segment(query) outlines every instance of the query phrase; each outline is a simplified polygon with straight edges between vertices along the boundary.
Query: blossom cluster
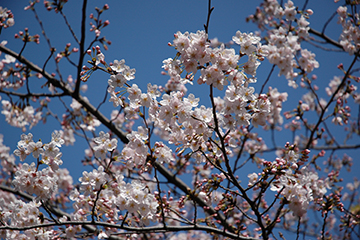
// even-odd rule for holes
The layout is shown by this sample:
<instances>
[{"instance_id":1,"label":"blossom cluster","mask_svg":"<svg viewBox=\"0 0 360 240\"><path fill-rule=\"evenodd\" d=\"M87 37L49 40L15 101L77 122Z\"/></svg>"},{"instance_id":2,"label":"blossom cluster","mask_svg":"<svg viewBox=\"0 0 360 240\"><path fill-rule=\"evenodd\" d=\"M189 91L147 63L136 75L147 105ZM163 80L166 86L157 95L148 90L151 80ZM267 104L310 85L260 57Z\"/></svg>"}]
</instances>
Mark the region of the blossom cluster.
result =
<instances>
[{"instance_id":1,"label":"blossom cluster","mask_svg":"<svg viewBox=\"0 0 360 240\"><path fill-rule=\"evenodd\" d=\"M301 217L308 211L310 202L317 198L322 198L327 191L327 188L331 188L328 184L327 180L319 179L318 174L314 171L309 170L307 167L303 167L298 173L293 173L293 171L289 169L285 171L283 175L276 181L272 183L271 190L279 192L284 196L289 203L289 207L295 215Z\"/></svg>"},{"instance_id":2,"label":"blossom cluster","mask_svg":"<svg viewBox=\"0 0 360 240\"><path fill-rule=\"evenodd\" d=\"M321 107L325 107L326 103L325 99L321 98L319 100L320 104L317 104L316 97L315 93L310 91L309 92L303 95L302 97L301 108L303 111L316 110L317 113L320 113L321 109Z\"/></svg>"},{"instance_id":3,"label":"blossom cluster","mask_svg":"<svg viewBox=\"0 0 360 240\"><path fill-rule=\"evenodd\" d=\"M288 80L289 86L296 88L298 85L294 80L300 73L293 70L299 68L301 69L300 74L309 73L320 66L319 65L315 58L315 54L306 49L302 49L300 44L302 40L308 38L309 23L306 19L312 14L312 10L309 9L303 12L298 11L292 0L288 0L284 8L275 0L271 1L264 1L262 8L258 8L256 13L248 18L259 24L260 28L265 29L269 26L274 28L267 31L268 51L267 57L270 63L274 64L280 69L279 76L284 75ZM297 61L295 57L299 51L301 56ZM278 22L285 20L285 24L281 27ZM296 22L297 26L295 27L291 26L292 22ZM300 17L295 16L300 13Z\"/></svg>"},{"instance_id":4,"label":"blossom cluster","mask_svg":"<svg viewBox=\"0 0 360 240\"><path fill-rule=\"evenodd\" d=\"M121 152L121 156L126 162L127 167L131 169L134 167L144 165L147 157L148 152L148 148L145 143L145 142L148 138L148 130L145 128L139 126L137 131L133 131L129 134L127 136L128 140L129 138L129 143L125 146Z\"/></svg>"},{"instance_id":5,"label":"blossom cluster","mask_svg":"<svg viewBox=\"0 0 360 240\"><path fill-rule=\"evenodd\" d=\"M81 123L80 127L86 131L94 131L95 129L95 127L97 127L101 124L99 120L97 119L92 115L88 113L84 116L83 112L80 110L82 110L82 106L79 102L74 99L73 99L71 104L70 105L70 106L73 110L71 114L67 115L66 117L71 119L74 117L78 117L82 119L82 123ZM84 99L84 100L88 102L88 100L85 96Z\"/></svg>"},{"instance_id":6,"label":"blossom cluster","mask_svg":"<svg viewBox=\"0 0 360 240\"><path fill-rule=\"evenodd\" d=\"M105 159L106 157L107 152L110 152L117 148L117 139L115 138L110 139L110 137L109 133L104 133L102 130L99 134L99 137L95 138L94 141L96 145L97 146L94 146L95 157L99 158L100 159Z\"/></svg>"},{"instance_id":7,"label":"blossom cluster","mask_svg":"<svg viewBox=\"0 0 360 240\"><path fill-rule=\"evenodd\" d=\"M30 125L29 127L30 129L38 123L42 118L42 113L41 111L37 111L30 105L23 108L21 108L18 106L6 100L1 100L2 105L2 109L4 109L0 112L5 116L6 121L12 126L18 127L23 129L24 131L26 130L26 126Z\"/></svg>"},{"instance_id":8,"label":"blossom cluster","mask_svg":"<svg viewBox=\"0 0 360 240\"><path fill-rule=\"evenodd\" d=\"M282 109L282 103L286 101L288 96L288 93L286 92L280 93L277 88L272 89L274 88L269 87L269 93L268 91L269 99L269 100L271 104L271 108L270 113L267 120L271 124L277 124L282 125L283 123L283 118L281 113Z\"/></svg>"},{"instance_id":9,"label":"blossom cluster","mask_svg":"<svg viewBox=\"0 0 360 240\"><path fill-rule=\"evenodd\" d=\"M13 181L13 184L17 190L26 192L30 194L35 194L39 200L49 199L51 196L57 189L58 176L54 174L54 172L49 168L45 168L42 170L37 170L34 161L31 165L24 163L21 168L16 172L15 177Z\"/></svg>"},{"instance_id":10,"label":"blossom cluster","mask_svg":"<svg viewBox=\"0 0 360 240\"><path fill-rule=\"evenodd\" d=\"M117 176L118 187L114 189L115 196L117 196L116 201L118 206L120 210L125 210L131 213L139 213L141 217L141 221L142 225L149 225L150 221L156 221L157 217L156 212L157 214L157 208L159 205L155 198L155 196L149 192L149 190L144 183L140 182L139 180L135 180L130 183L126 183L122 180L123 176Z\"/></svg>"},{"instance_id":11,"label":"blossom cluster","mask_svg":"<svg viewBox=\"0 0 360 240\"><path fill-rule=\"evenodd\" d=\"M59 148L64 142L64 140L60 138L60 133L56 130L52 135L52 139L50 143L44 145L41 141L35 142L32 140L33 136L30 132L28 135L22 134L21 139L18 143L18 149L14 150L14 155L19 156L20 160L24 161L27 156L31 154L34 158L38 159L38 163L47 165L49 166L40 170L38 165L37 167L33 161L30 165L25 163L16 171L14 180L13 181L13 185L19 190L27 192L32 195L35 194L38 200L42 200L50 198L53 193L57 191L57 188L60 181L59 176L61 177L61 181L69 182L60 184L65 187L65 190L72 186L72 178L67 178L68 172L61 172L57 173L59 167L64 162L61 160L62 154Z\"/></svg>"},{"instance_id":12,"label":"blossom cluster","mask_svg":"<svg viewBox=\"0 0 360 240\"><path fill-rule=\"evenodd\" d=\"M110 101L113 102L114 107L121 106L123 105L121 98L117 97L117 92L116 94L115 90L117 87L122 88L125 83L135 78L134 74L135 74L136 70L134 69L130 69L130 67L126 65L125 64L125 60L123 59L119 61L115 59L113 63L112 62L111 69L115 74L111 75L109 80L108 81L108 91L110 94Z\"/></svg>"},{"instance_id":13,"label":"blossom cluster","mask_svg":"<svg viewBox=\"0 0 360 240\"><path fill-rule=\"evenodd\" d=\"M337 10L338 15L339 15L338 19L338 23L342 25L343 29L341 34L340 37L340 41L339 41L345 51L349 53L349 55L352 55L359 51L360 47L360 41L359 18L359 14L357 13L353 15L352 15L347 11L347 7L345 6L339 6Z\"/></svg>"},{"instance_id":14,"label":"blossom cluster","mask_svg":"<svg viewBox=\"0 0 360 240\"><path fill-rule=\"evenodd\" d=\"M96 48L93 48L93 53L96 49L96 57L93 57L93 64L97 65L101 63L106 66L111 73L110 79L108 81L108 91L110 94L110 102L113 102L114 107L123 106L123 101L122 103L121 97L118 97L119 92L115 92L115 88L123 88L124 84L128 85L127 82L135 78L135 74L136 70L129 67L129 66L125 65L125 59L119 60L121 61L116 60L108 66L105 61L105 55L101 51L99 46L96 46ZM84 74L90 69L84 66L84 68L87 70L82 73L84 79L90 76ZM91 51L88 51L88 54L91 55Z\"/></svg>"},{"instance_id":15,"label":"blossom cluster","mask_svg":"<svg viewBox=\"0 0 360 240\"><path fill-rule=\"evenodd\" d=\"M34 143L32 134L22 134L18 146L13 155L9 154L10 149L2 144L2 135L0 142L0 153L1 165L10 173L14 175L12 182L16 190L27 193L34 196L33 201L25 202L17 198L12 194L3 195L3 191L0 191L1 196L0 201L1 221L7 225L14 227L24 227L43 223L43 215L40 211L43 202L53 198L62 190L64 194L68 194L73 187L73 180L67 169L60 169L59 167L62 163L61 157L62 155L59 149L64 142L57 130L52 133L52 139L49 144L44 144L40 141ZM0 237L6 239L27 239L31 237L41 239L48 239L55 234L53 230L42 228L28 229L22 233L18 231L0 231ZM33 161L31 164L25 163L19 165L15 164L15 159L14 155L18 156L22 162L30 155L37 159L37 166ZM47 165L47 167L42 168L42 165Z\"/></svg>"},{"instance_id":16,"label":"blossom cluster","mask_svg":"<svg viewBox=\"0 0 360 240\"><path fill-rule=\"evenodd\" d=\"M260 43L260 39L255 37L251 34L241 34L238 30L236 37L233 38L238 44L243 45L239 38L246 38L245 45L241 48L247 50L243 53L248 55L248 61L243 64L242 70L239 71L238 61L240 60L240 56L235 54L235 49L231 48L225 48L224 44L216 48L212 48L210 44L207 40L207 34L203 30L196 33L186 33L176 32L172 46L175 47L181 57L175 60L169 59L163 61L163 66L170 78L166 86L171 91L182 90L182 85L191 82L191 77L190 73L196 74L197 70L201 68L201 75L197 81L200 84L206 83L207 85L211 85L215 88L222 90L229 82L236 86L244 85L244 80L248 78L244 74L256 75L256 70L260 64L257 55L261 56L266 54ZM181 73L185 70L188 74L183 79ZM257 45L257 48L250 46ZM170 88L167 86L176 86Z\"/></svg>"},{"instance_id":17,"label":"blossom cluster","mask_svg":"<svg viewBox=\"0 0 360 240\"><path fill-rule=\"evenodd\" d=\"M41 224L40 213L39 208L41 204L33 201L26 203L25 202L14 197L13 199L0 198L0 209L2 213L2 221L9 223L15 227L25 227L34 225ZM3 239L49 239L54 236L54 231L49 229L41 228L31 229L27 230L22 233L19 231L0 231L0 237Z\"/></svg>"},{"instance_id":18,"label":"blossom cluster","mask_svg":"<svg viewBox=\"0 0 360 240\"><path fill-rule=\"evenodd\" d=\"M4 145L3 140L3 136L4 135L0 134L0 162L2 169L2 171L8 174L9 176L14 171L15 163L15 156L12 154L10 154L10 147Z\"/></svg>"},{"instance_id":19,"label":"blossom cluster","mask_svg":"<svg viewBox=\"0 0 360 240\"><path fill-rule=\"evenodd\" d=\"M286 146L287 150L283 153L282 157L278 157L273 163L265 161L263 164L268 168L262 173L270 173L276 175L275 179L271 184L270 190L278 192L285 197L285 203L288 203L290 209L295 215L300 217L304 215L309 208L310 202L322 198L330 187L330 182L329 178L324 180L319 178L318 173L308 167L304 166L300 168L303 165L307 155L311 151L304 151L300 154L304 155L301 158L297 148L293 145L289 146L288 142ZM258 180L256 172L248 175L249 179L249 186L256 185Z\"/></svg>"},{"instance_id":20,"label":"blossom cluster","mask_svg":"<svg viewBox=\"0 0 360 240\"><path fill-rule=\"evenodd\" d=\"M135 180L130 183L125 183L123 175L119 174L112 176L105 172L104 167L100 166L91 172L83 171L83 176L79 178L80 184L80 192L75 188L70 195L70 199L75 202L73 206L75 210L71 217L73 220L80 221L86 220L88 216L95 214L98 217L106 217L111 222L117 222L119 219L119 211L125 211L130 214L139 215L141 224L144 225L148 225L150 221L155 221L157 218L157 208L158 204L153 194L150 193L146 185L138 180ZM76 231L70 233L75 235Z\"/></svg>"},{"instance_id":21,"label":"blossom cluster","mask_svg":"<svg viewBox=\"0 0 360 240\"><path fill-rule=\"evenodd\" d=\"M10 9L9 11L7 8L2 8L4 7L0 6L0 30L3 26L4 28L11 27L15 24L14 17L14 16Z\"/></svg>"},{"instance_id":22,"label":"blossom cluster","mask_svg":"<svg viewBox=\"0 0 360 240\"><path fill-rule=\"evenodd\" d=\"M213 109L202 106L198 107L199 99L192 94L185 97L186 90L184 85L191 82L197 70L201 69L197 83L201 84L205 83L221 91L226 86L224 98L214 97L214 107L216 107L216 117L220 127L227 129L232 129L237 125L249 126L251 120L254 126L263 125L270 110L270 103L266 95L256 96L254 88L248 85L255 81L256 70L260 63L257 59L266 53L266 47L260 44L259 39L250 34L238 32L234 38L244 50L243 55L248 55L248 60L241 68L238 62L240 58L232 48L228 49L223 45L217 48L212 48L210 44L206 41L207 35L203 30L196 33L176 33L172 46L178 51L179 59L166 59L163 66L170 78L167 84L171 94L163 94L162 99L152 110L150 106L149 112L152 119L156 119L155 126L161 129L162 137L172 143L177 145L182 144L184 148L190 148L194 153L199 149L207 149L206 142L213 133L212 127L215 126ZM185 79L180 75L183 71L187 72ZM195 154L201 159L201 154Z\"/></svg>"}]
</instances>

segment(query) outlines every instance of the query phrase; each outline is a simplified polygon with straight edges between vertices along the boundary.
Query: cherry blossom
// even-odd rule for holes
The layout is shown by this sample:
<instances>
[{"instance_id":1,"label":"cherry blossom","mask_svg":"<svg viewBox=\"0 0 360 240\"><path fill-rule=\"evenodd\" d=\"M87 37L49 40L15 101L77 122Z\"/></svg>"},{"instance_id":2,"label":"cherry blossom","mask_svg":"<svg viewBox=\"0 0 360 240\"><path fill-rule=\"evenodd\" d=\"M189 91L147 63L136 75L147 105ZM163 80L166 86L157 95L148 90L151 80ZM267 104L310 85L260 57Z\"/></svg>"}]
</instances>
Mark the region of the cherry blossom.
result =
<instances>
[{"instance_id":1,"label":"cherry blossom","mask_svg":"<svg viewBox=\"0 0 360 240\"><path fill-rule=\"evenodd\" d=\"M175 32L173 40L167 44L173 52L172 56L164 56L161 73L167 81L158 81L141 86L142 80L135 79L136 70L125 64L125 60L110 59L107 51L111 42L105 38L103 28L110 24L102 15L110 6L106 4L86 16L86 0L83 7L81 29L73 28L66 15L67 1L47 2L41 6L63 18L72 39L62 46L50 40L36 10L41 7L36 0L24 8L34 12L43 34L30 35L32 29L26 28L15 35L15 39L23 44L19 53L9 49L5 39L0 45L0 89L3 117L8 124L24 131L18 142L11 147L5 146L6 136L0 135L0 183L0 238L10 239L109 238L144 239L211 239L270 239L280 233L280 238L305 238L312 237L321 239L356 238L358 230L359 181L355 178L349 181L349 176L353 175L359 128L358 105L360 101L358 89L359 25L358 0L340 5L335 0L337 21L325 20L322 31L315 29L316 11L309 9L311 2L266 0L246 19L256 24L260 31L244 32L243 27L231 30L235 35L221 43L222 38L213 38L211 15L218 8L212 8L210 1L204 30ZM51 47L46 63L36 58L33 63L26 50L34 42L39 43L39 38L44 38ZM322 59L322 51L337 56L338 52L330 52L328 46L338 49L342 57L334 57L338 64L336 77L323 77L319 71L330 66ZM14 25L14 13L0 6L0 33ZM54 121L59 125L46 139L38 137L33 126ZM83 157L69 156L63 148L76 144L87 144ZM84 167L74 182L75 161L82 163ZM86 17L90 17L91 37L86 33ZM327 26L337 25L341 27L328 35ZM68 71L77 71L62 74L64 65L69 65ZM152 56L144 54L146 61L152 61ZM91 93L96 86L96 96ZM311 220L313 214L319 221Z\"/></svg>"}]
</instances>

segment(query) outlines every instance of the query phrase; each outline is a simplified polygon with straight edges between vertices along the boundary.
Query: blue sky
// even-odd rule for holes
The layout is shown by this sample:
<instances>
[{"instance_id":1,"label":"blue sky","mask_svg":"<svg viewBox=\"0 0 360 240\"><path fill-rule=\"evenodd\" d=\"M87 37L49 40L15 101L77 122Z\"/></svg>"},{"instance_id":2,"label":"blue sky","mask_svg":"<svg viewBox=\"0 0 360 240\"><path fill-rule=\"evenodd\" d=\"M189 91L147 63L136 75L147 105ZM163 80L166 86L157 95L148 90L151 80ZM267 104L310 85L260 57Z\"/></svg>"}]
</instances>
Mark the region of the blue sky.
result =
<instances>
[{"instance_id":1,"label":"blue sky","mask_svg":"<svg viewBox=\"0 0 360 240\"><path fill-rule=\"evenodd\" d=\"M107 2L111 8L102 15L102 20L110 20L110 25L103 30L101 35L112 41L108 51L104 51L107 62L115 60L125 59L127 65L136 69L136 78L132 81L145 90L147 83L162 85L166 83L167 77L160 74L163 60L175 56L176 51L166 43L172 42L174 33L187 31L192 32L202 30L207 18L207 0L152 1L104 1L97 1L88 1L88 15L94 11L94 4L100 8ZM211 3L215 8L211 16L209 31L209 39L216 37L223 42L229 42L237 30L248 32L257 30L254 24L245 22L245 18L254 12L257 6L261 1L228 0L224 1L215 0ZM31 34L41 33L39 25L35 20L33 12L22 10L28 4L28 0L20 0L16 1L6 0L1 2L2 6L12 10L15 16L15 25L8 29L3 29L0 40L8 40L7 47L18 52L22 46L20 40L14 38L15 33L28 27ZM37 12L52 43L58 50L62 50L68 42L74 43L60 15L53 12L47 12L40 2L37 7ZM340 71L335 67L342 61L347 67L352 59L345 53L322 52L316 58L320 64L320 68L314 72L318 75L317 85L321 87L327 86L328 82L335 75L341 75ZM82 139L78 139L74 146L62 147L64 167L69 169L76 182L83 170L80 161L84 155L83 151L87 145ZM314 10L314 14L310 19L310 26L320 31L325 21L335 12L338 5L329 0L316 0L309 3L308 7ZM88 97L95 106L103 100L106 90L108 77L103 74L94 74L88 82L89 89L84 95ZM41 36L39 45L30 42L23 55L41 67L49 53L45 39ZM0 133L4 135L4 142L14 150L23 131L7 125L3 115L0 115ZM80 1L70 1L65 5L64 12L79 38L81 8ZM281 91L289 91L289 97L288 102L284 104L284 111L293 109L299 98L293 98L294 94L298 94L302 89L293 90L287 86L287 81L282 78L273 77L269 84ZM60 129L60 125L49 117L49 125L39 124L31 130L35 139L41 138L44 143L50 141L52 129ZM255 87L259 93L261 85L265 80L270 70L270 65L265 62L258 69L258 83ZM195 95L201 98L204 105L209 104L208 89L204 90L194 86L193 90L189 87L189 93L195 91ZM76 76L76 69L62 60L60 67L65 80L69 74ZM325 33L337 40L340 28L336 24L336 17ZM55 98L49 107L59 116L65 111ZM113 109L112 104L107 101L105 105L100 108L108 118ZM289 136L278 133L278 145L284 145L286 141L291 140ZM53 72L53 64L50 63L47 68L48 72ZM86 31L88 39L93 39L93 33ZM36 83L36 79L32 89L41 91ZM303 44L310 49L315 49L308 44ZM279 72L276 68L273 76ZM1 99L8 99L3 94ZM296 4L305 1L295 1ZM65 99L66 103L71 100ZM88 24L87 30L91 28ZM71 59L76 60L75 56Z\"/></svg>"}]
</instances>

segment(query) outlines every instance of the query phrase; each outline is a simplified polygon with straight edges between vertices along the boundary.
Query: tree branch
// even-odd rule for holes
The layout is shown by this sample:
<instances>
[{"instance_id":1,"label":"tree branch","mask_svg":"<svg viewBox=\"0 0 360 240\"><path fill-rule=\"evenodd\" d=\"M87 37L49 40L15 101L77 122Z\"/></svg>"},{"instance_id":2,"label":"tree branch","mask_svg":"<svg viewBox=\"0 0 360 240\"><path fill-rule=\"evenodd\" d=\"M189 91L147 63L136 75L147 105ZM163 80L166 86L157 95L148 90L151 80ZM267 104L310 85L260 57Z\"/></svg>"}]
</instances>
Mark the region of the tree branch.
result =
<instances>
[{"instance_id":1,"label":"tree branch","mask_svg":"<svg viewBox=\"0 0 360 240\"><path fill-rule=\"evenodd\" d=\"M330 38L326 35L324 33L320 33L320 32L311 28L310 28L308 32L317 36L325 40L326 42L331 44L343 50L343 48L341 44L336 41Z\"/></svg>"},{"instance_id":2,"label":"tree branch","mask_svg":"<svg viewBox=\"0 0 360 240\"><path fill-rule=\"evenodd\" d=\"M82 66L85 54L84 50L85 40L86 16L86 12L87 0L84 0L83 3L82 11L81 30L81 36L79 50L79 59L77 67L77 71L76 84L75 88L74 95L77 96L79 95L81 80L80 81L81 77Z\"/></svg>"}]
</instances>

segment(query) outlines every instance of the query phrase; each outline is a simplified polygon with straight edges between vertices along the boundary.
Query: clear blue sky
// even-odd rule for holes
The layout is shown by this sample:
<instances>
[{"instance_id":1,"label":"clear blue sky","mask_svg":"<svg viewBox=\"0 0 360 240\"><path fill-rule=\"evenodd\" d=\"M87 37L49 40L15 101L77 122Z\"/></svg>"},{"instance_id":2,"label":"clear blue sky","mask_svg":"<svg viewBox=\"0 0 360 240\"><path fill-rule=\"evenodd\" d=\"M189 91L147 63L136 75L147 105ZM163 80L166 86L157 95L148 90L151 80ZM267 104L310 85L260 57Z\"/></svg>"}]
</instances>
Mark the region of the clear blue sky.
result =
<instances>
[{"instance_id":1,"label":"clear blue sky","mask_svg":"<svg viewBox=\"0 0 360 240\"><path fill-rule=\"evenodd\" d=\"M136 69L136 78L132 81L145 90L148 82L164 86L168 78L160 74L163 60L175 56L176 52L172 47L167 46L167 42L172 42L174 33L187 31L192 32L202 30L207 18L207 0L154 1L107 1L99 0L97 1L88 1L88 15L94 11L95 2L100 9L107 2L111 8L103 14L102 19L110 21L110 25L103 30L101 35L112 41L108 51L104 51L107 62L117 59L125 59L127 65ZM254 24L245 22L246 17L255 12L256 6L262 1L227 0L223 1L213 0L212 4L215 8L211 17L209 31L209 39L217 37L219 41L228 42L237 30L248 32L257 30ZM15 25L8 29L3 29L0 40L8 40L7 47L18 52L22 46L20 40L14 38L14 34L26 27L30 28L30 34L41 33L32 11L24 11L23 8L28 4L28 0L2 0L0 5L11 9L15 16ZM42 21L53 46L60 50L64 49L66 43L71 42L75 46L61 16L45 10L40 2L36 8L39 16ZM324 87L334 75L342 75L336 67L343 59L344 66L348 66L352 58L345 53L322 52L316 58L320 64L320 68L313 73L318 75L317 85ZM83 151L87 145L82 139L78 139L74 147L62 147L64 167L69 169L76 183L83 170L80 161L84 155ZM310 19L311 27L321 31L324 22L335 12L338 5L329 0L315 0L309 2L308 7L314 10L314 14ZM108 77L103 74L96 74L88 81L89 89L85 94L95 106L103 100L107 85ZM45 40L41 35L40 46L30 42L23 55L27 58L40 66L42 66L49 53ZM272 79L268 85L276 87L282 91L289 91L289 97L288 102L284 104L284 110L292 110L300 97L294 98L294 94L305 91L301 89L294 90L288 87L285 79L276 77L278 70L276 69ZM65 5L64 12L79 38L79 34L81 11L81 1L70 1ZM22 132L21 130L8 126L5 122L4 116L0 114L0 133L4 135L4 142L14 150ZM52 130L61 128L59 124L49 119L49 125L39 124L31 130L35 140L41 138L44 143L49 142ZM266 59L258 70L258 80L259 84L255 85L256 92L260 91L261 85L265 80L270 70ZM65 80L69 74L76 76L76 69L68 64L61 64L60 69ZM336 17L331 23L331 27L327 29L327 34L337 40L340 28L336 24ZM209 100L207 91L195 87L195 95L202 98L202 104L207 105ZM107 102L100 108L108 118L113 109L112 104ZM49 106L60 118L64 109L57 103ZM277 142L280 146L291 140L279 133ZM50 72L54 71L50 63L46 69ZM93 33L87 32L88 39L93 39ZM305 44L309 49L314 50L312 46ZM305 1L293 1L297 4ZM8 99L3 94L1 99ZM34 86L34 90L42 90ZM91 29L89 24L86 29ZM188 93L192 92L190 87ZM99 128L98 132L104 128Z\"/></svg>"}]
</instances>

